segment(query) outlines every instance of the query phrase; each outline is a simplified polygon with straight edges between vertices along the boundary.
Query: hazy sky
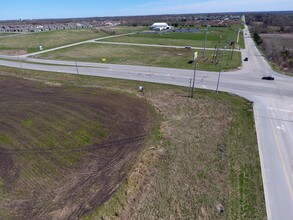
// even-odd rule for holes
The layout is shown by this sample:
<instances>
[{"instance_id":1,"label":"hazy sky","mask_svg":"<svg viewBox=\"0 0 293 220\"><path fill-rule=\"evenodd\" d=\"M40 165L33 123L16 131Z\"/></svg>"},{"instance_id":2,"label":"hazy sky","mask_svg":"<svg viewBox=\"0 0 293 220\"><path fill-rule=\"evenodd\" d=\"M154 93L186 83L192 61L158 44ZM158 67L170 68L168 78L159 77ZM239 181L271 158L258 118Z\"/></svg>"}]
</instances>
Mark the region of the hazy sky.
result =
<instances>
[{"instance_id":1,"label":"hazy sky","mask_svg":"<svg viewBox=\"0 0 293 220\"><path fill-rule=\"evenodd\" d=\"M268 11L289 10L293 10L293 0L2 0L0 5L1 9L0 16L0 20L17 19L21 18L25 19L46 18L86 17L99 16L139 15L166 14L191 13L228 12L257 11Z\"/></svg>"}]
</instances>

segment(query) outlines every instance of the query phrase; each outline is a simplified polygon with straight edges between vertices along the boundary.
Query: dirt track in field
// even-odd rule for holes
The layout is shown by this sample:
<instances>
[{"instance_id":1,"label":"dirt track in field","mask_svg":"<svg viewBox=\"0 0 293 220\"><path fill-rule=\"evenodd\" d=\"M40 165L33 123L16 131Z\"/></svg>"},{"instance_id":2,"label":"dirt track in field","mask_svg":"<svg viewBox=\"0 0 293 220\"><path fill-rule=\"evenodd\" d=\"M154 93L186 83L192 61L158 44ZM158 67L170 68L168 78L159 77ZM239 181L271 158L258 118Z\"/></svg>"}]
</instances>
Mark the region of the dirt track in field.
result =
<instances>
[{"instance_id":1,"label":"dirt track in field","mask_svg":"<svg viewBox=\"0 0 293 220\"><path fill-rule=\"evenodd\" d=\"M109 198L127 176L127 172L143 148L143 141L150 130L154 121L153 112L148 104L141 99L107 91L89 89L46 86L40 83L31 81L4 77L0 77L0 136L0 171L1 189L0 208L4 213L0 213L0 217L11 217L15 219L78 219L93 210ZM41 140L45 140L45 132L53 132L56 140L69 140L69 128L82 126L93 121L98 121L107 132L107 136L103 138L96 137L93 143L82 147L78 146L65 147L58 143L54 145L50 144L39 146ZM24 170L29 171L28 163L36 158L40 161L44 161L51 166L54 171L33 167L37 172L30 176L24 174ZM72 157L76 155L82 155L78 162L71 165L59 163L61 158ZM32 126L25 126L21 123L28 117L35 117L39 124ZM64 121L63 130L52 125L56 122Z\"/></svg>"}]
</instances>

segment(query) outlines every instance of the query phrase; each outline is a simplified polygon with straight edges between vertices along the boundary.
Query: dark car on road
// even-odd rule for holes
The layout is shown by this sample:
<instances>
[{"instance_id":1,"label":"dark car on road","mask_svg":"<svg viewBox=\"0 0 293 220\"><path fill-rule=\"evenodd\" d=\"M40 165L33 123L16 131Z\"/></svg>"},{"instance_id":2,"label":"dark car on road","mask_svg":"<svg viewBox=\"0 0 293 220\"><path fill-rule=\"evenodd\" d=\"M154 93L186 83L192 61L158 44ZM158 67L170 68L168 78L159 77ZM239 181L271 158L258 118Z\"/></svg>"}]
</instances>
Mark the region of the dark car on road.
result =
<instances>
[{"instance_id":1,"label":"dark car on road","mask_svg":"<svg viewBox=\"0 0 293 220\"><path fill-rule=\"evenodd\" d=\"M266 76L262 77L262 80L274 80L274 77L270 76Z\"/></svg>"},{"instance_id":2,"label":"dark car on road","mask_svg":"<svg viewBox=\"0 0 293 220\"><path fill-rule=\"evenodd\" d=\"M248 57L247 56L244 60L244 61L248 61Z\"/></svg>"}]
</instances>

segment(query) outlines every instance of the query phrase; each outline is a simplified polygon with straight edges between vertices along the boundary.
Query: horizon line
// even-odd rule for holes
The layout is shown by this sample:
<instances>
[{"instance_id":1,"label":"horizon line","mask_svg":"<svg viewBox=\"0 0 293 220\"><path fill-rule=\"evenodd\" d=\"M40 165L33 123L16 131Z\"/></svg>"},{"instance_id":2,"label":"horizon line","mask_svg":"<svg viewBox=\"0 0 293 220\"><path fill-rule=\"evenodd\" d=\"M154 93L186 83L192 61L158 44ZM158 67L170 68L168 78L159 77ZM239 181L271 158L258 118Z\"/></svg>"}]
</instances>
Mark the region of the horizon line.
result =
<instances>
[{"instance_id":1,"label":"horizon line","mask_svg":"<svg viewBox=\"0 0 293 220\"><path fill-rule=\"evenodd\" d=\"M104 16L88 16L82 17L84 16L78 17L70 17L42 18L24 18L20 17L19 19L10 19L4 20L0 19L0 22L7 21L19 21L21 18L23 21L32 20L57 20L76 19L81 19L100 18L110 18L129 17L137 17L159 16L167 16L186 15L193 15L212 14L227 14L231 13L235 14L242 13L261 13L280 12L292 12L293 14L293 10L275 10L277 11L271 10L273 11L247 11L221 12L208 12L192 13L188 13L160 14L156 14L128 15L116 15L110 16L112 15Z\"/></svg>"}]
</instances>

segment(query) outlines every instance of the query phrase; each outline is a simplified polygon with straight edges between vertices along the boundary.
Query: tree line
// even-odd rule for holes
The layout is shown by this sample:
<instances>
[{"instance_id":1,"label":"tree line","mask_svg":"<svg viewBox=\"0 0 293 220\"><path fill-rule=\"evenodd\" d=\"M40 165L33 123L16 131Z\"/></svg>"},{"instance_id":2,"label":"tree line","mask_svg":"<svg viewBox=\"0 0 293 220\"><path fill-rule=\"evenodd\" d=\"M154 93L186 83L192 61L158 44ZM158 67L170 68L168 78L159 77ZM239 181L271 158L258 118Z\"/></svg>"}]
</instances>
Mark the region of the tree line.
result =
<instances>
[{"instance_id":1,"label":"tree line","mask_svg":"<svg viewBox=\"0 0 293 220\"><path fill-rule=\"evenodd\" d=\"M246 16L246 23L250 26L250 30L253 38L255 42L263 51L268 60L269 60L275 64L281 69L289 73L293 74L293 51L285 46L280 46L276 44L270 40L262 39L261 34L266 33L280 33L278 34L287 33L293 33L293 13L287 13L289 14L283 13L279 14L273 13L256 13L247 15Z\"/></svg>"}]
</instances>

